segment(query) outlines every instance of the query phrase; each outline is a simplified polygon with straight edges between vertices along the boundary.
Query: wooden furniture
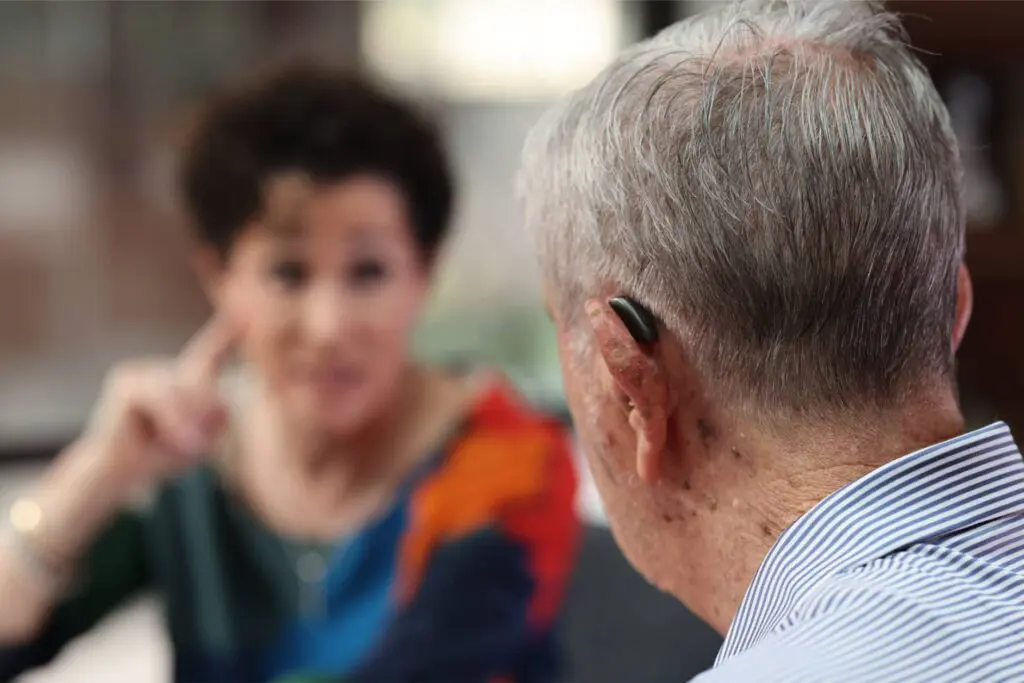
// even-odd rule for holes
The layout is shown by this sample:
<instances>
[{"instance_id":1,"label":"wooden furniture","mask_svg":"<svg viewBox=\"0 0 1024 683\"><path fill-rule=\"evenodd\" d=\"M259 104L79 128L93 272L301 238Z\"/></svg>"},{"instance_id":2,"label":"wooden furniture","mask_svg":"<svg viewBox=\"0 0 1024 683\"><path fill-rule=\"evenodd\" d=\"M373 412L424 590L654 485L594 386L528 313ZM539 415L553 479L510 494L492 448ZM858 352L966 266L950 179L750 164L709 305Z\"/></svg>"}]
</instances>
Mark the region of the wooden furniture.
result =
<instances>
[{"instance_id":1,"label":"wooden furniture","mask_svg":"<svg viewBox=\"0 0 1024 683\"><path fill-rule=\"evenodd\" d=\"M107 367L119 357L173 353L209 313L189 261L191 242L179 211L175 211L174 167L180 127L197 99L215 85L226 84L288 57L310 57L337 64L358 65L358 3L0 3L0 89L4 94L0 120L0 320L0 460L51 455L80 428Z\"/></svg>"}]
</instances>

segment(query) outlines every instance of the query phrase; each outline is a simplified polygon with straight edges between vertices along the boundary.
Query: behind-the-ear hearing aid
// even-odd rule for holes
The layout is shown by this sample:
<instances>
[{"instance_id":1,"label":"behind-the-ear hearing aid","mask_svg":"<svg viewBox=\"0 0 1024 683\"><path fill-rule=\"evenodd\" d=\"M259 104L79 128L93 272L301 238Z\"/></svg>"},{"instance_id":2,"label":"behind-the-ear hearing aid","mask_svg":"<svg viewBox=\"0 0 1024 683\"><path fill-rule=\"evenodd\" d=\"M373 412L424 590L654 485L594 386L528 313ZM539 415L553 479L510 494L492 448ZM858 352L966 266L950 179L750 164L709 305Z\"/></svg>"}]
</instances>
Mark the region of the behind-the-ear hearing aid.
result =
<instances>
[{"instance_id":1,"label":"behind-the-ear hearing aid","mask_svg":"<svg viewBox=\"0 0 1024 683\"><path fill-rule=\"evenodd\" d=\"M656 320L653 314L643 306L629 297L618 296L611 298L608 302L610 307L622 321L629 333L638 343L651 344L658 340L658 329Z\"/></svg>"}]
</instances>

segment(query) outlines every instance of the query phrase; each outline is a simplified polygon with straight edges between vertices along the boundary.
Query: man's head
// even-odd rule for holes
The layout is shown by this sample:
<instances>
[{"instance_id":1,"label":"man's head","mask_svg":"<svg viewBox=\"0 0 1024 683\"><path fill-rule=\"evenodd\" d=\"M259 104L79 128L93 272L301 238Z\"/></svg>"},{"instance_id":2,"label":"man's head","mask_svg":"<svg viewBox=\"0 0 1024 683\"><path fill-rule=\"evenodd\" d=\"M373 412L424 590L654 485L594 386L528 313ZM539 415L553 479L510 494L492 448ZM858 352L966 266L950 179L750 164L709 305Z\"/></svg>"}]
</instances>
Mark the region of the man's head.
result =
<instances>
[{"instance_id":1,"label":"man's head","mask_svg":"<svg viewBox=\"0 0 1024 683\"><path fill-rule=\"evenodd\" d=\"M960 162L948 115L925 70L903 44L897 19L866 3L828 2L747 2L691 18L628 50L592 82L548 113L526 141L520 185L528 229L535 241L552 314L556 321L569 401L617 536L628 554L654 581L679 592L679 580L660 576L667 556L651 526L679 524L741 501L718 500L723 491L741 493L772 463L758 462L742 445L750 432L781 438L809 425L871 429L899 415L904 407L954 393L954 352L969 314L970 285L962 266L964 225ZM607 301L617 295L629 296L652 312L663 332L655 344L637 343Z\"/></svg>"}]
</instances>

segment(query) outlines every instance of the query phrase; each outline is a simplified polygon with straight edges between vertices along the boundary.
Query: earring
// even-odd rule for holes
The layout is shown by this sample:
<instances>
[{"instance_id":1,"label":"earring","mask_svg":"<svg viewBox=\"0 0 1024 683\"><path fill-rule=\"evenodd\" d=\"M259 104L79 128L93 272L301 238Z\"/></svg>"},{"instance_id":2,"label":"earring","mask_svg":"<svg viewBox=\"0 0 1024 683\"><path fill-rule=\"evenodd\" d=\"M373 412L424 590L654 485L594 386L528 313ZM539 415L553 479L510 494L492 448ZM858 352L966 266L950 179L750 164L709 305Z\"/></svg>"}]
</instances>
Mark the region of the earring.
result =
<instances>
[{"instance_id":1,"label":"earring","mask_svg":"<svg viewBox=\"0 0 1024 683\"><path fill-rule=\"evenodd\" d=\"M643 306L629 297L619 296L610 299L608 303L610 307L622 321L629 333L638 343L647 344L655 343L658 339L658 329L656 320L653 314Z\"/></svg>"}]
</instances>

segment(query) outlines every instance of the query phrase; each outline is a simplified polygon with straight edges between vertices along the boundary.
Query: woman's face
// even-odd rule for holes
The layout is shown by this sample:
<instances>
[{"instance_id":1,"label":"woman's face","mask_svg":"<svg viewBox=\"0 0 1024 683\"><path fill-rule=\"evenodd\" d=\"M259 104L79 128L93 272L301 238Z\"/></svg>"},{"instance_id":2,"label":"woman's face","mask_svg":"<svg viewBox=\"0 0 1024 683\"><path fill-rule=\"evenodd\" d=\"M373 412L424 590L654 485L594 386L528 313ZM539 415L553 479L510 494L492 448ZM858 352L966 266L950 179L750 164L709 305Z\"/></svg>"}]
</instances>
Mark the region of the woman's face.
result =
<instances>
[{"instance_id":1,"label":"woman's face","mask_svg":"<svg viewBox=\"0 0 1024 683\"><path fill-rule=\"evenodd\" d=\"M371 175L356 175L332 184L316 185L295 176L282 176L267 184L264 213L241 233L210 287L215 306L237 321L241 334L240 351L288 416L309 428L339 436L351 435L386 410L397 395L398 383L406 366L410 336L427 290L428 273L414 238L405 197L393 183Z\"/></svg>"}]
</instances>

